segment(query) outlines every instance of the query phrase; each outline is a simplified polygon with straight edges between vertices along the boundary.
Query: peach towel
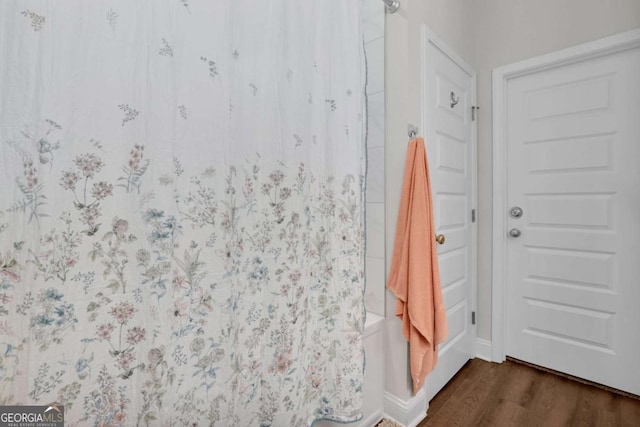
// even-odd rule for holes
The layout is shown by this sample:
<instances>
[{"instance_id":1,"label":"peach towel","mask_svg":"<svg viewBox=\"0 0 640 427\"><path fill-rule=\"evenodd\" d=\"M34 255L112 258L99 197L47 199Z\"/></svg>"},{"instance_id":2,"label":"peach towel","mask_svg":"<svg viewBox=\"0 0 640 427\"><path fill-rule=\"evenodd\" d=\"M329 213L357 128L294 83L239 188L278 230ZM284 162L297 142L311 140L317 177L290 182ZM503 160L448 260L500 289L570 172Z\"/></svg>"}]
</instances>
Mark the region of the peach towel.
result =
<instances>
[{"instance_id":1,"label":"peach towel","mask_svg":"<svg viewBox=\"0 0 640 427\"><path fill-rule=\"evenodd\" d=\"M387 285L397 298L396 314L402 321L402 333L409 342L410 366L414 395L423 387L425 378L435 367L438 355L437 346L447 337L447 328L446 313L443 301L438 264L428 164L423 138L415 138L409 142L406 160L405 172L397 225L391 269Z\"/></svg>"}]
</instances>

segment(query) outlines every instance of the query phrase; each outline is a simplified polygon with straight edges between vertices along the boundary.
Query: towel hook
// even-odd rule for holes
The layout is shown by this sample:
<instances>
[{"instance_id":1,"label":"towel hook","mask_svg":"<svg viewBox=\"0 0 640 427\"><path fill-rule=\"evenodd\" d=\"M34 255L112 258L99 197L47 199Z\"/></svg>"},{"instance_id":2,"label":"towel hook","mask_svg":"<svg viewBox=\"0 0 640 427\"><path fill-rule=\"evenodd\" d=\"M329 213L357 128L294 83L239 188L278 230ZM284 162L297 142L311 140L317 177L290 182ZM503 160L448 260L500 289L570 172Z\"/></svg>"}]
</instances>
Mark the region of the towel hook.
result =
<instances>
[{"instance_id":1,"label":"towel hook","mask_svg":"<svg viewBox=\"0 0 640 427\"><path fill-rule=\"evenodd\" d=\"M418 128L415 126L411 124L408 124L408 134L410 138L414 138L415 137L418 135Z\"/></svg>"},{"instance_id":2,"label":"towel hook","mask_svg":"<svg viewBox=\"0 0 640 427\"><path fill-rule=\"evenodd\" d=\"M456 97L455 93L452 91L451 90L450 97L450 104L451 108L453 108L459 103L460 99L460 97L458 96Z\"/></svg>"}]
</instances>

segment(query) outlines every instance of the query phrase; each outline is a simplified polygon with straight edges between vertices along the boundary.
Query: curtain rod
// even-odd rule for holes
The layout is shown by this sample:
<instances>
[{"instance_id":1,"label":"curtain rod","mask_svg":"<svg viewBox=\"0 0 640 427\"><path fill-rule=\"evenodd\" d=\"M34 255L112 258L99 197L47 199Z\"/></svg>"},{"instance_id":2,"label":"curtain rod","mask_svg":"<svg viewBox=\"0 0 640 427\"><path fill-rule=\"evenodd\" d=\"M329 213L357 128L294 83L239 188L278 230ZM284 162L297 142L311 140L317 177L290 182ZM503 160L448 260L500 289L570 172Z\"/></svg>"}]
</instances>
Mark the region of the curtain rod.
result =
<instances>
[{"instance_id":1,"label":"curtain rod","mask_svg":"<svg viewBox=\"0 0 640 427\"><path fill-rule=\"evenodd\" d=\"M400 5L399 1L397 0L383 0L383 1L385 4L387 9L390 13L394 13L395 12L399 9Z\"/></svg>"}]
</instances>

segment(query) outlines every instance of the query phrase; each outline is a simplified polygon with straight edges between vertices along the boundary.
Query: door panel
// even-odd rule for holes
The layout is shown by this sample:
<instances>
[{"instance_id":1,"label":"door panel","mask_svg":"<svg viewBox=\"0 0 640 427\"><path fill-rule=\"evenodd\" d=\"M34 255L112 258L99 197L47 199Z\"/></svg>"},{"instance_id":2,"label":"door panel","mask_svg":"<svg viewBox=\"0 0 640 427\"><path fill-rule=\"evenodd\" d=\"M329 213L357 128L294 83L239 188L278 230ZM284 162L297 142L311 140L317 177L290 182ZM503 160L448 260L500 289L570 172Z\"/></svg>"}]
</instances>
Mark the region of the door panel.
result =
<instances>
[{"instance_id":1,"label":"door panel","mask_svg":"<svg viewBox=\"0 0 640 427\"><path fill-rule=\"evenodd\" d=\"M512 78L507 85L507 198L509 207L520 206L524 213L519 219L508 216L506 233L514 228L522 232L520 236L507 238L507 319L506 354L520 359L636 394L640 394L640 313L640 170L640 48Z\"/></svg>"},{"instance_id":2,"label":"door panel","mask_svg":"<svg viewBox=\"0 0 640 427\"><path fill-rule=\"evenodd\" d=\"M444 303L446 307L449 333L447 339L439 348L439 359L435 369L427 378L425 389L429 401L473 355L474 332L471 324L470 315L472 308L473 258L471 212L473 200L472 187L473 172L471 158L474 127L470 116L475 79L429 39L426 46L425 91L425 140L430 169L436 227L436 234L445 234L446 242L438 247L439 262ZM452 107L452 91L455 103Z\"/></svg>"}]
</instances>

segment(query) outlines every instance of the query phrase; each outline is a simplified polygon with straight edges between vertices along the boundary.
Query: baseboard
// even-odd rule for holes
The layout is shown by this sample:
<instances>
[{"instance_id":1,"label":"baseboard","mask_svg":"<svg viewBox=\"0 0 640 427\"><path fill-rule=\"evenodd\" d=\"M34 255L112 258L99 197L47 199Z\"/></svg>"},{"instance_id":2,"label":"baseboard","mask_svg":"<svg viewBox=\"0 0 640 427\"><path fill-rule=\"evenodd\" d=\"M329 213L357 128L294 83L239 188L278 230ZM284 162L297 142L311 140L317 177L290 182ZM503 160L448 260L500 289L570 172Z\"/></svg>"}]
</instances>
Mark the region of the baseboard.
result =
<instances>
[{"instance_id":1,"label":"baseboard","mask_svg":"<svg viewBox=\"0 0 640 427\"><path fill-rule=\"evenodd\" d=\"M492 362L492 345L491 341L481 338L477 338L476 343L476 357L483 360L487 361Z\"/></svg>"},{"instance_id":2,"label":"baseboard","mask_svg":"<svg viewBox=\"0 0 640 427\"><path fill-rule=\"evenodd\" d=\"M417 394L408 400L403 400L385 391L384 400L385 417L390 419L406 427L415 427L425 418L428 407L428 403L425 392L421 389Z\"/></svg>"}]
</instances>

